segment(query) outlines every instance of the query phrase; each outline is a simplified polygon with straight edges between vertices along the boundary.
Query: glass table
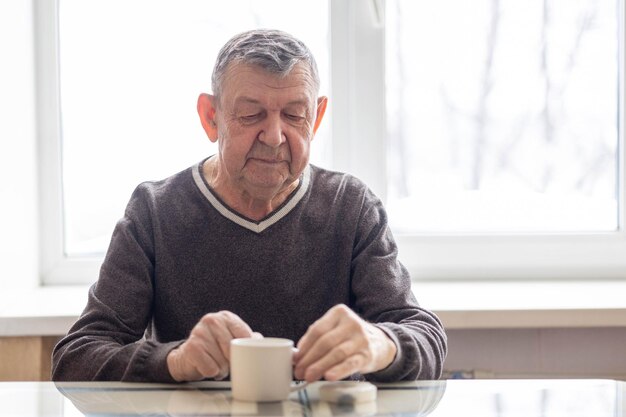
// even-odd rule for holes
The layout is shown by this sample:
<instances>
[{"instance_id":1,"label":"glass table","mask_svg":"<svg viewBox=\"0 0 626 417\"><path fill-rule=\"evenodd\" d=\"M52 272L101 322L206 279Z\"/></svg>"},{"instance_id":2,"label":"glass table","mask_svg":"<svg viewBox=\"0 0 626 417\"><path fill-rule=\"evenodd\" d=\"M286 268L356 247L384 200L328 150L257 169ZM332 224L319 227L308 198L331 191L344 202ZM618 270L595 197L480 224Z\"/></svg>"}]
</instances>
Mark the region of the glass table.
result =
<instances>
[{"instance_id":1,"label":"glass table","mask_svg":"<svg viewBox=\"0 0 626 417\"><path fill-rule=\"evenodd\" d=\"M272 403L251 403L232 400L229 383L223 382L206 382L172 385L164 384L114 383L90 382L74 383L30 382L0 382L0 416L27 417L118 416L277 416L294 417L373 416L412 417L427 416L562 417L569 416L592 417L626 417L626 382L609 380L450 380L446 381L423 381L389 384L378 384L377 401L365 403L328 403L319 399L319 389L325 382L317 382L293 394L287 401Z\"/></svg>"}]
</instances>

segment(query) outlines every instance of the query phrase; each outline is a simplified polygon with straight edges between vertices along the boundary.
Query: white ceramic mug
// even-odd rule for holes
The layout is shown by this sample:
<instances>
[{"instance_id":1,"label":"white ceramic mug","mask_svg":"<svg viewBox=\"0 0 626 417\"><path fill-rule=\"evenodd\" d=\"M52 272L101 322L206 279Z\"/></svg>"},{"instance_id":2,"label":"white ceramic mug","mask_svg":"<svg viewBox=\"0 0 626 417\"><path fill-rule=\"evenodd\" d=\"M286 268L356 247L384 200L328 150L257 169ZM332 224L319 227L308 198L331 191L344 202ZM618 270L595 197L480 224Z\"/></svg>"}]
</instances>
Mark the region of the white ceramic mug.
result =
<instances>
[{"instance_id":1,"label":"white ceramic mug","mask_svg":"<svg viewBox=\"0 0 626 417\"><path fill-rule=\"evenodd\" d=\"M241 338L231 340L230 349L230 370L233 400L265 402L286 400L291 392L304 388L305 384L292 384L294 342L288 339L276 338Z\"/></svg>"}]
</instances>

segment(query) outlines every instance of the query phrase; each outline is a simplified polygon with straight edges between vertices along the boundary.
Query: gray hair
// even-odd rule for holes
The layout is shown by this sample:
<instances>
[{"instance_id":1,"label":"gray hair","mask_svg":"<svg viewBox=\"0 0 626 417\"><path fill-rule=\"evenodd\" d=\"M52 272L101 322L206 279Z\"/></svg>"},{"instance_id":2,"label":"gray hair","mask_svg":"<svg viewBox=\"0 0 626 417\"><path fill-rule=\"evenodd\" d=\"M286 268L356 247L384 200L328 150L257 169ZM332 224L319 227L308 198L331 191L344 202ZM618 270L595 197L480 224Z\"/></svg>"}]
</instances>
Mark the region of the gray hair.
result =
<instances>
[{"instance_id":1,"label":"gray hair","mask_svg":"<svg viewBox=\"0 0 626 417\"><path fill-rule=\"evenodd\" d=\"M303 42L289 34L278 30L259 29L243 32L233 37L223 46L218 55L212 74L212 89L215 96L220 97L222 79L229 65L233 62L238 62L258 66L268 72L281 76L285 76L300 62L306 64L311 74L316 94L318 92L320 83L316 62L311 52Z\"/></svg>"}]
</instances>

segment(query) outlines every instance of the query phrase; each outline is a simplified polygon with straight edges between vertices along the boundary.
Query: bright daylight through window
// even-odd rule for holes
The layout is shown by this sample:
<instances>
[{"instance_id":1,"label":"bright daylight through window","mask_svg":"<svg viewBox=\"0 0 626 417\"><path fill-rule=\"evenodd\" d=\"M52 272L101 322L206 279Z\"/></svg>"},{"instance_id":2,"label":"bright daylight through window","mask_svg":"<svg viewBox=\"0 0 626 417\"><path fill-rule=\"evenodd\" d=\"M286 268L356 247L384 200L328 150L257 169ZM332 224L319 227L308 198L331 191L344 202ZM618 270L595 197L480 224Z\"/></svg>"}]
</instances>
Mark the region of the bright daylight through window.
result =
<instances>
[{"instance_id":1,"label":"bright daylight through window","mask_svg":"<svg viewBox=\"0 0 626 417\"><path fill-rule=\"evenodd\" d=\"M50 224L63 224L63 232L52 229L57 247L44 265L52 283L94 279L116 222L121 216L134 187L141 181L162 179L216 152L201 128L195 111L198 93L210 91L210 73L219 47L235 33L255 27L276 27L292 33L311 47L320 67L321 93L330 97L329 110L312 146L312 162L327 168L356 173L383 197L402 257L414 279L509 277L623 277L626 236L619 219L624 217L620 142L621 104L622 0L442 0L434 2L406 0L338 0L326 1L240 0L234 1L174 0L58 0L59 52L63 208ZM85 272L80 263L89 263L94 269Z\"/></svg>"},{"instance_id":2,"label":"bright daylight through window","mask_svg":"<svg viewBox=\"0 0 626 417\"><path fill-rule=\"evenodd\" d=\"M315 1L247 0L212 1L196 0L169 1L134 0L59 0L60 94L62 121L64 228L64 251L67 256L102 255L106 249L116 221L120 218L135 186L144 180L159 180L181 170L216 152L201 127L196 111L196 100L200 92L210 92L210 77L215 57L220 47L235 33L257 27L276 27L291 33L303 40L311 49L317 60L324 94L328 94L328 3ZM323 160L327 147L328 125L322 125L311 150L313 162Z\"/></svg>"},{"instance_id":3,"label":"bright daylight through window","mask_svg":"<svg viewBox=\"0 0 626 417\"><path fill-rule=\"evenodd\" d=\"M388 209L392 225L396 231L432 233L549 232L591 232L614 231L618 230L618 46L618 5L616 0L482 0L478 1L446 0L431 2L404 0L387 0L386 19L386 66L388 145Z\"/></svg>"}]
</instances>

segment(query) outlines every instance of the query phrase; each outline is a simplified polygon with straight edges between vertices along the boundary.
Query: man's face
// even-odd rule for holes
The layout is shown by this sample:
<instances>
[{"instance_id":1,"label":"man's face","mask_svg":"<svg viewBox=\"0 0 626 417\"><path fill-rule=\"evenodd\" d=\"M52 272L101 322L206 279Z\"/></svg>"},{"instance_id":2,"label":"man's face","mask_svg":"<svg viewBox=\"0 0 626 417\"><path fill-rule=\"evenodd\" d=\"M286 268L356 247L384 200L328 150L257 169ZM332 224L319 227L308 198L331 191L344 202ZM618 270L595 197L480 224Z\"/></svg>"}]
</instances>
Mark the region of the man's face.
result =
<instances>
[{"instance_id":1,"label":"man's face","mask_svg":"<svg viewBox=\"0 0 626 417\"><path fill-rule=\"evenodd\" d=\"M217 98L215 120L217 126L220 160L231 186L256 197L272 197L295 182L309 162L310 144L314 134L313 127L316 118L317 106L316 92L309 72L304 65L296 65L286 77L279 77L254 66L243 64L232 64L227 70L223 79L221 95Z\"/></svg>"}]
</instances>

